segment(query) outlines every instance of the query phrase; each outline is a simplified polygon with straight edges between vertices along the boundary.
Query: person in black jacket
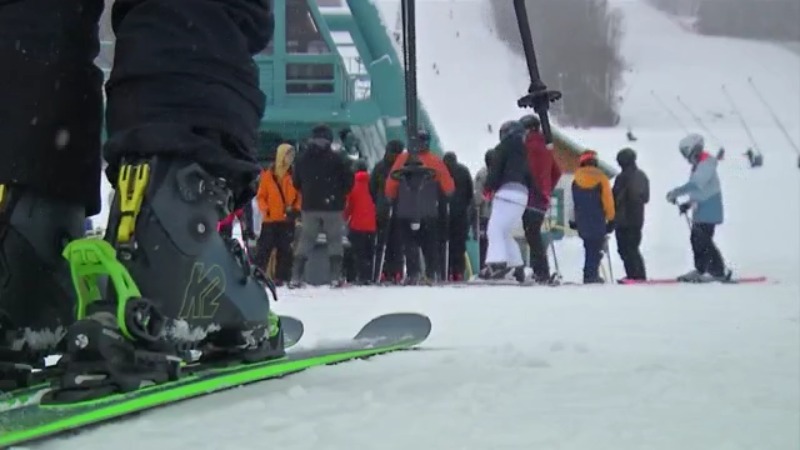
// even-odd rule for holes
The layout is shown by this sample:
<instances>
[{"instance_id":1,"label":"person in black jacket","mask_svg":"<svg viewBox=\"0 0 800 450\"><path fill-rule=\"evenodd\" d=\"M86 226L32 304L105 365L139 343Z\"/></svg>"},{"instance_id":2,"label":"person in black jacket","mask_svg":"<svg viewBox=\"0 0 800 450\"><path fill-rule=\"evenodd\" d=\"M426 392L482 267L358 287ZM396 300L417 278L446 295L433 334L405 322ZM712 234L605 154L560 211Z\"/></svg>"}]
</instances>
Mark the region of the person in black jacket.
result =
<instances>
[{"instance_id":1,"label":"person in black jacket","mask_svg":"<svg viewBox=\"0 0 800 450\"><path fill-rule=\"evenodd\" d=\"M492 209L487 229L488 245L485 268L481 270L479 277L486 279L496 279L503 278L513 269L516 280L522 283L525 277L524 264L520 248L513 236L513 228L520 220L527 207L529 191L532 187L533 179L528 166L526 149L524 143L524 127L517 121L509 121L502 125L499 132L501 141L493 153L492 163L489 168L483 194L486 199L492 198Z\"/></svg>"},{"instance_id":2,"label":"person in black jacket","mask_svg":"<svg viewBox=\"0 0 800 450\"><path fill-rule=\"evenodd\" d=\"M445 217L447 237L449 243L448 254L449 272L447 276L450 281L463 281L466 265L465 259L466 245L470 224L469 215L473 202L474 195L472 178L468 168L464 165L458 162L456 154L452 152L447 152L442 159L453 179L455 186L455 191L449 202L449 214Z\"/></svg>"},{"instance_id":3,"label":"person in black jacket","mask_svg":"<svg viewBox=\"0 0 800 450\"><path fill-rule=\"evenodd\" d=\"M319 125L313 129L306 151L301 153L295 164L293 183L302 196L301 209L301 228L294 259L291 287L298 287L302 285L304 266L321 232L326 236L327 248L330 260L330 278L332 286L342 286L342 275L344 224L343 212L345 207L346 197L352 188L354 180L350 159L332 150L333 133L329 126Z\"/></svg>"},{"instance_id":4,"label":"person in black jacket","mask_svg":"<svg viewBox=\"0 0 800 450\"><path fill-rule=\"evenodd\" d=\"M613 190L616 212L616 236L618 252L623 261L627 279L646 280L646 271L644 261L639 248L641 244L645 205L649 202L649 180L645 173L639 169L636 163L636 152L628 147L619 151L616 158L618 163L622 170L615 180Z\"/></svg>"},{"instance_id":5,"label":"person in black jacket","mask_svg":"<svg viewBox=\"0 0 800 450\"><path fill-rule=\"evenodd\" d=\"M387 177L398 155L404 151L404 144L398 140L392 140L387 143L383 159L374 165L370 178L370 192L376 204L377 223L376 270L379 270L381 254L383 254L383 267L380 274L375 274L383 281L388 281L394 283L400 283L403 278L402 230L397 226L396 218L390 214L391 205L384 194Z\"/></svg>"}]
</instances>

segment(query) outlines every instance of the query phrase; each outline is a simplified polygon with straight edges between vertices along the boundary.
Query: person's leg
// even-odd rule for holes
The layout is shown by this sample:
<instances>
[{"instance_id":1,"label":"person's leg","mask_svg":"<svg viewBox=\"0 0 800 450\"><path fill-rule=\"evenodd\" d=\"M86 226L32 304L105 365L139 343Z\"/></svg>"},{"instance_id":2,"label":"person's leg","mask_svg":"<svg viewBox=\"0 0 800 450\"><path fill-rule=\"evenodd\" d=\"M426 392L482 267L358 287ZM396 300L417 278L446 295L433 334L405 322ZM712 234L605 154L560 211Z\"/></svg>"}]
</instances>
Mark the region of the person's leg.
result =
<instances>
[{"instance_id":1,"label":"person's leg","mask_svg":"<svg viewBox=\"0 0 800 450\"><path fill-rule=\"evenodd\" d=\"M266 272L267 272L267 266L272 253L279 241L281 237L277 231L278 224L273 222L264 222L256 244L256 254L254 260L257 267Z\"/></svg>"},{"instance_id":2,"label":"person's leg","mask_svg":"<svg viewBox=\"0 0 800 450\"><path fill-rule=\"evenodd\" d=\"M615 235L617 243L617 247L618 253L623 262L624 267L626 274L626 278L631 279L635 279L636 268L634 263L633 250L632 248L634 244L633 242L635 229L622 227L615 230Z\"/></svg>"},{"instance_id":3,"label":"person's leg","mask_svg":"<svg viewBox=\"0 0 800 450\"><path fill-rule=\"evenodd\" d=\"M604 240L603 238L588 239L583 239L583 243L585 252L585 260L583 272L584 276L584 283L596 283L601 281L599 274L599 269L602 258L602 252Z\"/></svg>"},{"instance_id":4,"label":"person's leg","mask_svg":"<svg viewBox=\"0 0 800 450\"><path fill-rule=\"evenodd\" d=\"M534 274L534 278L541 281L550 279L550 272L546 245L545 247L541 229L545 217L543 213L537 211L527 210L523 215L523 219L526 237L530 250L530 263Z\"/></svg>"},{"instance_id":5,"label":"person's leg","mask_svg":"<svg viewBox=\"0 0 800 450\"><path fill-rule=\"evenodd\" d=\"M419 231L417 235L423 255L425 263L425 275L430 282L438 282L441 276L442 261L441 234L441 222L435 218L422 223Z\"/></svg>"},{"instance_id":6,"label":"person's leg","mask_svg":"<svg viewBox=\"0 0 800 450\"><path fill-rule=\"evenodd\" d=\"M646 268L640 248L642 239L642 228L634 228L631 233L632 235L630 244L633 273L634 279L641 280L647 280L646 272Z\"/></svg>"},{"instance_id":7,"label":"person's leg","mask_svg":"<svg viewBox=\"0 0 800 450\"><path fill-rule=\"evenodd\" d=\"M103 6L102 0L25 0L0 3L0 162L0 385L19 372L28 372L31 365L41 365L43 357L53 352L74 319L75 293L66 261L61 254L66 243L82 237L85 218L100 211L100 130L102 119L102 72L92 63L99 51L97 25Z\"/></svg>"},{"instance_id":8,"label":"person's leg","mask_svg":"<svg viewBox=\"0 0 800 450\"><path fill-rule=\"evenodd\" d=\"M374 271L373 262L374 262L375 246L375 233L363 233L364 235L363 249L361 253L357 254L357 258L361 259L356 261L360 266L361 270L360 275L360 282L368 284L372 284L373 280L372 275Z\"/></svg>"},{"instance_id":9,"label":"person's leg","mask_svg":"<svg viewBox=\"0 0 800 450\"><path fill-rule=\"evenodd\" d=\"M71 327L65 340L81 334L104 336L122 331L125 346L117 342L108 355L98 351L103 339L95 339L85 348L70 348L70 361L99 357L98 368L108 364L137 365L137 354L144 349L166 355L156 361L148 360L148 370L134 375L156 383L164 381L164 372L173 369L175 350L189 346L235 349L245 359L261 359L284 354L278 318L271 312L266 279L250 276L242 279L243 254L236 241L226 240L215 231L217 222L252 199L260 169L252 152L265 103L252 55L264 48L271 37L273 19L267 2L239 0L119 0L113 5L112 24L116 36L114 65L106 89L107 99L106 120L108 139L104 149L108 179L116 185L116 196L110 211L106 237L118 250L122 262L138 285L143 300L127 301L126 310L146 309L150 314L113 315L116 305L109 304ZM86 374L84 367L67 365L61 384L68 388ZM93 388L76 387L63 395L92 395ZM113 371L102 389L114 389ZM157 337L166 334L166 343Z\"/></svg>"},{"instance_id":10,"label":"person's leg","mask_svg":"<svg viewBox=\"0 0 800 450\"><path fill-rule=\"evenodd\" d=\"M292 258L292 252L291 245L293 240L294 228L294 223L290 222L282 222L276 225L276 266L275 275L276 281L282 284L291 280Z\"/></svg>"},{"instance_id":11,"label":"person's leg","mask_svg":"<svg viewBox=\"0 0 800 450\"><path fill-rule=\"evenodd\" d=\"M450 229L449 255L450 275L454 276L457 280L462 280L465 272L466 242L468 238L469 230L469 225L467 215L458 215L451 218Z\"/></svg>"},{"instance_id":12,"label":"person's leg","mask_svg":"<svg viewBox=\"0 0 800 450\"><path fill-rule=\"evenodd\" d=\"M305 265L317 241L318 236L322 229L321 219L318 212L310 211L303 211L301 214L301 224L297 244L295 248L291 282L291 286L301 286L304 282L304 273Z\"/></svg>"},{"instance_id":13,"label":"person's leg","mask_svg":"<svg viewBox=\"0 0 800 450\"><path fill-rule=\"evenodd\" d=\"M325 234L329 259L330 269L330 280L333 285L337 285L341 284L342 278L342 270L344 249L343 248L343 241L345 230L345 224L342 211L327 212L320 213L322 219L322 232Z\"/></svg>"}]
</instances>

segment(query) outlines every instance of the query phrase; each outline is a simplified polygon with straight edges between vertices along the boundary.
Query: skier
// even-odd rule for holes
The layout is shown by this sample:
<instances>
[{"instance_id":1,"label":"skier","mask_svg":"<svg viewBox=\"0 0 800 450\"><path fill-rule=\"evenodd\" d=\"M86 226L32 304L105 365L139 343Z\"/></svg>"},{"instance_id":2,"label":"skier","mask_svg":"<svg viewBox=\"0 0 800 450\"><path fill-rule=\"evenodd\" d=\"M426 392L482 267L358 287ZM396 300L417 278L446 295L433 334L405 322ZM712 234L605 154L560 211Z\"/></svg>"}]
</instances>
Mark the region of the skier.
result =
<instances>
[{"instance_id":1,"label":"skier","mask_svg":"<svg viewBox=\"0 0 800 450\"><path fill-rule=\"evenodd\" d=\"M491 211L491 199L484 198L484 188L489 168L491 165L491 160L494 153L494 149L490 149L485 152L484 159L485 165L476 173L474 183L474 190L475 208L478 216L476 222L478 223L472 226L478 226L473 230L473 234L479 242L479 270L485 267L486 254L488 247L488 240L486 231Z\"/></svg>"},{"instance_id":2,"label":"skier","mask_svg":"<svg viewBox=\"0 0 800 450\"><path fill-rule=\"evenodd\" d=\"M389 281L396 284L401 283L403 276L403 259L401 242L402 238L401 230L397 225L397 217L391 214L391 206L384 193L386 184L391 168L399 154L403 152L403 143L397 140L392 140L387 143L384 156L374 167L370 175L370 192L376 204L377 226L378 258L380 258L383 253L383 268L380 274L376 274L381 282ZM376 266L380 267L381 261L377 259Z\"/></svg>"},{"instance_id":3,"label":"skier","mask_svg":"<svg viewBox=\"0 0 800 450\"><path fill-rule=\"evenodd\" d=\"M421 248L425 262L425 274L428 282L436 282L439 278L441 264L439 252L439 237L441 233L438 222L439 201L442 197L446 200L453 195L455 187L453 179L443 161L430 150L430 135L425 131L420 131L417 138L422 144L415 161L410 159L407 151L398 155L390 171L390 175L386 180L385 195L392 202L397 201L398 223L403 237L402 241L406 262L406 284L419 284L422 280L419 254ZM433 217L426 217L419 221L403 218L406 214L401 206L401 181L392 176L396 172L401 172L407 163L411 164L418 163L424 168L433 169L434 177L430 185L436 192L432 195L419 199L424 205L413 202L408 205L421 210L435 211ZM417 211L408 211L409 215L416 215Z\"/></svg>"},{"instance_id":4,"label":"skier","mask_svg":"<svg viewBox=\"0 0 800 450\"><path fill-rule=\"evenodd\" d=\"M616 227L615 232L617 243L618 252L623 262L627 279L634 280L646 280L646 273L645 264L639 248L641 243L645 206L649 201L649 180L645 173L636 165L636 152L629 148L624 148L618 152L616 159L621 169L621 173L616 177L612 191L614 196L616 214L615 219Z\"/></svg>"},{"instance_id":5,"label":"skier","mask_svg":"<svg viewBox=\"0 0 800 450\"><path fill-rule=\"evenodd\" d=\"M713 240L716 226L723 223L724 213L721 186L717 170L717 159L705 151L703 136L691 134L679 141L679 149L682 155L692 166L692 171L688 182L668 192L666 197L668 202L675 204L681 196L687 196L688 200L679 205L680 214L686 214L692 210L690 240L694 257L694 270L678 277L678 281L699 282L714 280L727 281L731 279L732 271L726 267L721 254Z\"/></svg>"},{"instance_id":6,"label":"skier","mask_svg":"<svg viewBox=\"0 0 800 450\"><path fill-rule=\"evenodd\" d=\"M502 279L513 270L513 277L522 284L525 278L524 263L519 246L513 236L513 228L521 218L526 208L529 191L534 183L528 167L527 153L523 140L524 126L517 120L504 123L499 130L500 144L495 148L484 189L484 198L492 200L492 210L487 227L488 245L485 268L480 271L479 277L483 279Z\"/></svg>"},{"instance_id":7,"label":"skier","mask_svg":"<svg viewBox=\"0 0 800 450\"><path fill-rule=\"evenodd\" d=\"M236 241L223 239L216 231L217 222L252 199L259 168L252 152L265 103L252 56L266 47L272 36L274 19L267 2L222 1L176 2L170 0L116 1L111 17L117 38L114 64L106 90L106 175L116 190L105 237L126 257L120 259L138 285L142 298L125 300L110 296L91 304L87 317L75 322L76 294L62 250L67 242L81 237L84 218L100 212L101 128L103 109L103 75L93 62L99 51L98 24L103 2L61 1L0 2L0 102L7 113L0 119L0 280L0 382L32 370L62 342L86 344L66 346L57 391L59 398L90 398L133 386L163 382L174 368L178 348L217 349L252 360L281 356L283 351L277 317L271 312L266 278L250 269Z\"/></svg>"},{"instance_id":8,"label":"skier","mask_svg":"<svg viewBox=\"0 0 800 450\"><path fill-rule=\"evenodd\" d=\"M320 234L325 234L329 261L329 274L331 287L342 287L343 243L345 225L343 215L346 198L353 185L353 174L351 170L351 161L341 153L332 150L333 132L327 125L317 125L312 131L307 150L301 154L296 163L292 178L295 186L302 196L301 217L301 226L298 243L295 251L290 288L303 287L305 265Z\"/></svg>"},{"instance_id":9,"label":"skier","mask_svg":"<svg viewBox=\"0 0 800 450\"><path fill-rule=\"evenodd\" d=\"M300 215L302 199L292 180L293 172L292 166L295 159L295 150L293 146L285 143L278 146L274 163L262 172L256 197L262 221L261 231L258 239L255 262L258 267L268 272L266 268L274 250L275 254L275 271L274 276L275 284L279 286L289 282L291 278L292 260L292 250L291 245L294 239L297 219Z\"/></svg>"},{"instance_id":10,"label":"skier","mask_svg":"<svg viewBox=\"0 0 800 450\"><path fill-rule=\"evenodd\" d=\"M541 232L541 228L550 207L551 196L561 176L561 171L552 153L546 146L544 137L540 131L540 122L537 116L527 115L520 119L527 131L525 139L529 169L533 177L534 188L529 191L528 202L528 207L523 215L523 226L527 242L530 249L530 264L533 271L533 278L538 283L546 283L551 281L551 277L546 246Z\"/></svg>"},{"instance_id":11,"label":"skier","mask_svg":"<svg viewBox=\"0 0 800 450\"><path fill-rule=\"evenodd\" d=\"M466 166L458 162L456 154L448 151L442 158L454 181L455 191L449 203L449 214L444 225L448 244L448 250L449 272L446 277L451 281L462 281L466 268L466 243L470 226L469 211L473 203L474 189L471 174Z\"/></svg>"},{"instance_id":12,"label":"skier","mask_svg":"<svg viewBox=\"0 0 800 450\"><path fill-rule=\"evenodd\" d=\"M355 283L362 285L371 284L374 279L373 274L373 267L376 227L376 206L369 189L370 182L366 164L360 161L356 168L353 187L347 197L345 207L344 216L349 228L348 238L351 244L350 251L351 260L353 264Z\"/></svg>"},{"instance_id":13,"label":"skier","mask_svg":"<svg viewBox=\"0 0 800 450\"><path fill-rule=\"evenodd\" d=\"M588 284L605 282L598 274L606 239L606 235L614 231L615 223L615 208L609 179L598 167L597 153L591 150L587 150L582 153L579 159L579 168L575 171L572 186L572 192L574 209L571 213L569 224L570 228L577 230L579 236L583 242L585 253L583 273L583 283Z\"/></svg>"}]
</instances>

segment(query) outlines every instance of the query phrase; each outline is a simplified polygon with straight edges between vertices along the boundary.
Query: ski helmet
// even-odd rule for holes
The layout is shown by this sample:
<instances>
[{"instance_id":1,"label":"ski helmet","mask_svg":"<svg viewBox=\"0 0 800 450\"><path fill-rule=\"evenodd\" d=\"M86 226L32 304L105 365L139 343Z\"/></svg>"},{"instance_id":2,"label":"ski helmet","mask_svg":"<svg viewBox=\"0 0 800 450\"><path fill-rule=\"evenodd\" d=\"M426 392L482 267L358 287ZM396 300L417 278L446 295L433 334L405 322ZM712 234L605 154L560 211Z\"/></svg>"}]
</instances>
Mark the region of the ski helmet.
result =
<instances>
[{"instance_id":1,"label":"ski helmet","mask_svg":"<svg viewBox=\"0 0 800 450\"><path fill-rule=\"evenodd\" d=\"M625 167L633 165L636 161L637 156L635 151L630 148L622 148L618 153L616 157L617 162L621 167Z\"/></svg>"},{"instance_id":2,"label":"ski helmet","mask_svg":"<svg viewBox=\"0 0 800 450\"><path fill-rule=\"evenodd\" d=\"M538 130L541 124L539 118L532 114L523 116L520 120L521 125L522 124L525 129L531 129Z\"/></svg>"},{"instance_id":3,"label":"ski helmet","mask_svg":"<svg viewBox=\"0 0 800 450\"><path fill-rule=\"evenodd\" d=\"M519 121L514 120L512 121L508 121L502 124L499 131L499 137L501 141L507 137L515 134L520 135L524 133L524 128Z\"/></svg>"},{"instance_id":4,"label":"ski helmet","mask_svg":"<svg viewBox=\"0 0 800 450\"><path fill-rule=\"evenodd\" d=\"M687 160L691 161L704 150L704 139L700 134L692 133L683 138L679 143L679 149L681 153Z\"/></svg>"}]
</instances>

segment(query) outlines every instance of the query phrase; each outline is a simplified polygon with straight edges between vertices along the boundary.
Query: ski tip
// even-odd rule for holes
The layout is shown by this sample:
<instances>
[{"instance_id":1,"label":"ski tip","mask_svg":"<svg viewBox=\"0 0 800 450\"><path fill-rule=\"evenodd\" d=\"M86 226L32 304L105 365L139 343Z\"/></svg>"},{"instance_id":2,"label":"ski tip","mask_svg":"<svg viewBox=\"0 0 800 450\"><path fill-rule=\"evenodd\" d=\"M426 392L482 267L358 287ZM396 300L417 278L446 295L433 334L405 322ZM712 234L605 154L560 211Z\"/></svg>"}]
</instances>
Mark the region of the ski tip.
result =
<instances>
[{"instance_id":1,"label":"ski tip","mask_svg":"<svg viewBox=\"0 0 800 450\"><path fill-rule=\"evenodd\" d=\"M367 323L362 328L354 338L356 340L378 340L403 342L410 341L420 342L426 339L429 335L432 329L432 322L428 316L418 313L402 312L382 315L374 318Z\"/></svg>"}]
</instances>

